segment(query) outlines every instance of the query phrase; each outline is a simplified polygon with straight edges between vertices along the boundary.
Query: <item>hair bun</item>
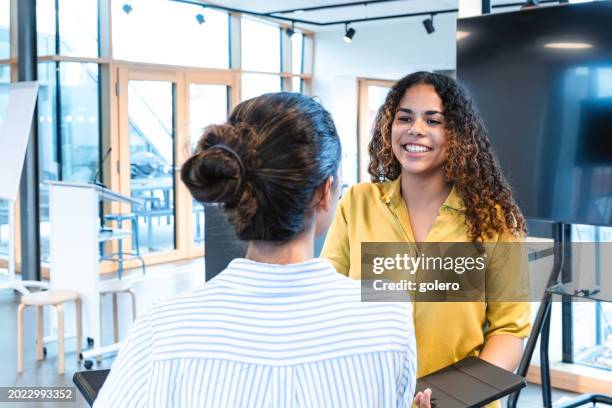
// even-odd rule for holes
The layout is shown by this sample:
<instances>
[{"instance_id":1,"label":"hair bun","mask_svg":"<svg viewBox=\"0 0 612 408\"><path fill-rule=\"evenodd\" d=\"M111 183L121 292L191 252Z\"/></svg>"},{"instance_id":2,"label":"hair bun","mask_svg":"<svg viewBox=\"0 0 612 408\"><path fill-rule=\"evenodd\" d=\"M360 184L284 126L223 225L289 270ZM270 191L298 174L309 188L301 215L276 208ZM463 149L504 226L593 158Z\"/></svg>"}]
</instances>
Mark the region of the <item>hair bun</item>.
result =
<instances>
[{"instance_id":1,"label":"hair bun","mask_svg":"<svg viewBox=\"0 0 612 408\"><path fill-rule=\"evenodd\" d=\"M181 169L181 178L197 201L207 203L227 203L239 200L244 186L246 171L236 147L232 147L239 139L236 134L236 129L230 125L214 125L207 128L204 135L198 144L198 152L187 160Z\"/></svg>"}]
</instances>

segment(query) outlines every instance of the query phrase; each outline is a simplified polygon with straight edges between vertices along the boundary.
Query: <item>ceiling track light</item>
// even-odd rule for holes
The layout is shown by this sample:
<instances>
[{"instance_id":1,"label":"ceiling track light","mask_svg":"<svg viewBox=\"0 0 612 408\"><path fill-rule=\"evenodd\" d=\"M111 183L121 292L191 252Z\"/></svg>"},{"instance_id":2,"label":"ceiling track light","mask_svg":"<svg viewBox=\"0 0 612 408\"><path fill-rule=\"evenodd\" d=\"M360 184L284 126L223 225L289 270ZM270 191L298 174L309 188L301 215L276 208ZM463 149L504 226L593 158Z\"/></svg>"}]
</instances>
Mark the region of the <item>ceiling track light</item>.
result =
<instances>
[{"instance_id":1,"label":"ceiling track light","mask_svg":"<svg viewBox=\"0 0 612 408\"><path fill-rule=\"evenodd\" d=\"M422 23L427 33L428 34L432 34L435 30L434 24L433 22L434 14L431 14L430 17L422 21Z\"/></svg>"},{"instance_id":2,"label":"ceiling track light","mask_svg":"<svg viewBox=\"0 0 612 408\"><path fill-rule=\"evenodd\" d=\"M291 38L295 33L295 22L293 21L291 21L291 27L287 28L286 31L286 35Z\"/></svg>"},{"instance_id":3,"label":"ceiling track light","mask_svg":"<svg viewBox=\"0 0 612 408\"><path fill-rule=\"evenodd\" d=\"M349 28L347 25L351 23L345 23L345 30L344 41L348 43L351 43L356 31L354 28Z\"/></svg>"},{"instance_id":4,"label":"ceiling track light","mask_svg":"<svg viewBox=\"0 0 612 408\"><path fill-rule=\"evenodd\" d=\"M133 8L129 3L124 3L122 7L122 9L124 13L129 15Z\"/></svg>"}]
</instances>

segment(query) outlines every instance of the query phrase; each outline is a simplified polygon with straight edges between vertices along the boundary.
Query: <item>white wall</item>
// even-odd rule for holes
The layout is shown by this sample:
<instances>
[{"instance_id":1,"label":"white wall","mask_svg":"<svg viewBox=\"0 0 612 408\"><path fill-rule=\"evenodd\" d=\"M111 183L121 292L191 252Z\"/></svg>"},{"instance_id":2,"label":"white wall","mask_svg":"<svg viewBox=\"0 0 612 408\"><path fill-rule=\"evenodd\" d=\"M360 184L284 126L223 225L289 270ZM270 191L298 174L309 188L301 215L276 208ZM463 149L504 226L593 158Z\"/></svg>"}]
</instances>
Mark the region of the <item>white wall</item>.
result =
<instances>
[{"instance_id":1,"label":"white wall","mask_svg":"<svg viewBox=\"0 0 612 408\"><path fill-rule=\"evenodd\" d=\"M421 22L425 17L418 17L359 24L352 26L357 30L352 43L348 44L343 41L344 27L341 26L334 30L317 32L315 36L314 77L313 93L332 114L342 140L344 153L343 173L345 182L352 183L356 182L357 98L357 78L384 79L396 80L409 73L419 70L442 70L455 69L456 59L456 14L446 14L434 16L435 32L428 36Z\"/></svg>"}]
</instances>

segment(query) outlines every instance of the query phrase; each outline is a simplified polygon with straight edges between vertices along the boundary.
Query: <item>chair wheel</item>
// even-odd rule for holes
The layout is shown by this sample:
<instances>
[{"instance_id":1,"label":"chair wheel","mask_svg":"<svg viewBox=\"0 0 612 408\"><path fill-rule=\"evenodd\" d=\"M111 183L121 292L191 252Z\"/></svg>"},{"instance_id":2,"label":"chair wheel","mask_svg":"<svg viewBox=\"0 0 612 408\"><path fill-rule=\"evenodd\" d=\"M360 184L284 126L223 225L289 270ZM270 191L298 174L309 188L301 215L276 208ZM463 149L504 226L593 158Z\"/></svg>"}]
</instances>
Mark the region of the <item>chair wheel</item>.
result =
<instances>
[{"instance_id":1,"label":"chair wheel","mask_svg":"<svg viewBox=\"0 0 612 408\"><path fill-rule=\"evenodd\" d=\"M46 359L47 355L47 348L45 347L43 347L43 355Z\"/></svg>"},{"instance_id":2,"label":"chair wheel","mask_svg":"<svg viewBox=\"0 0 612 408\"><path fill-rule=\"evenodd\" d=\"M88 370L90 370L92 368L93 364L92 360L85 360L84 363L84 367Z\"/></svg>"},{"instance_id":3,"label":"chair wheel","mask_svg":"<svg viewBox=\"0 0 612 408\"><path fill-rule=\"evenodd\" d=\"M87 343L89 347L93 347L94 345L94 339L90 337L87 337Z\"/></svg>"}]
</instances>

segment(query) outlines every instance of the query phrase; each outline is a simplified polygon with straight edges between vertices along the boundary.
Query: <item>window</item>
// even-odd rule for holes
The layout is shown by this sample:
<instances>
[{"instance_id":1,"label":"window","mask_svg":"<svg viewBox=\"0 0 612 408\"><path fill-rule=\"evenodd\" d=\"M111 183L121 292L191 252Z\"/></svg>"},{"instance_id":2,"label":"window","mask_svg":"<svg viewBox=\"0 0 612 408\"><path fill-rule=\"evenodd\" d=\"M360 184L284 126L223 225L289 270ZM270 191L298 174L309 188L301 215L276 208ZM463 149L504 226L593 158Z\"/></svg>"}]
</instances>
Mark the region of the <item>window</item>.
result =
<instances>
[{"instance_id":1,"label":"window","mask_svg":"<svg viewBox=\"0 0 612 408\"><path fill-rule=\"evenodd\" d=\"M300 33L296 33L291 37L292 51L292 72L295 74L303 74L303 49L304 35ZM292 79L292 92L303 92L302 80L299 76L293 76Z\"/></svg>"},{"instance_id":2,"label":"window","mask_svg":"<svg viewBox=\"0 0 612 408\"><path fill-rule=\"evenodd\" d=\"M229 19L228 14L196 5L164 0L144 0L130 1L131 11L127 14L123 9L124 1L112 0L113 59L173 65L196 66L214 68L229 68Z\"/></svg>"},{"instance_id":3,"label":"window","mask_svg":"<svg viewBox=\"0 0 612 408\"><path fill-rule=\"evenodd\" d=\"M39 166L40 192L39 200L40 218L41 261L49 262L50 249L49 245L50 231L49 208L49 188L45 181L50 180L59 180L59 160L57 115L61 115L56 106L56 94L57 90L56 75L57 63L53 62L38 63L38 79L39 83L38 104Z\"/></svg>"},{"instance_id":4,"label":"window","mask_svg":"<svg viewBox=\"0 0 612 408\"><path fill-rule=\"evenodd\" d=\"M246 73L242 75L242 101L270 92L277 92L281 91L281 78L276 75Z\"/></svg>"},{"instance_id":5,"label":"window","mask_svg":"<svg viewBox=\"0 0 612 408\"><path fill-rule=\"evenodd\" d=\"M92 57L98 57L98 0L60 0L58 4L59 9L60 37L60 47L59 54L69 56Z\"/></svg>"},{"instance_id":6,"label":"window","mask_svg":"<svg viewBox=\"0 0 612 408\"><path fill-rule=\"evenodd\" d=\"M382 105L390 88L394 82L385 80L379 80L359 79L358 112L358 142L356 147L353 139L343 140L343 151L345 157L343 161L343 172L346 182L350 184L357 181L366 181L370 179L368 171L369 160L368 145L371 139L372 130L377 112ZM358 179L354 181L355 166L355 162L358 157Z\"/></svg>"},{"instance_id":7,"label":"window","mask_svg":"<svg viewBox=\"0 0 612 408\"><path fill-rule=\"evenodd\" d=\"M176 205L192 199L178 196L182 194L175 184L176 169L177 147L187 145L186 132L176 130L176 122L190 118L189 133L193 144L208 123L225 121L230 104L266 93L284 90L301 92L310 88L310 65L313 39L301 31L288 38L277 23L257 18L232 16L227 12L211 9L203 5L164 0L36 0L38 57L53 56L53 60L39 63L39 102L36 121L39 129L40 212L41 250L43 263L49 261L49 213L48 180L90 182L98 170L102 140L113 145L113 155L119 155L126 166L121 168L120 177L107 177L106 182L114 189L145 198L147 207L138 216L137 229L142 251L153 263L176 259L201 252L204 219L201 206L195 202L188 214L177 214L190 206ZM0 0L0 61L10 59L10 7L20 0ZM120 77L125 72L148 72L140 77L128 77L117 96L111 90L109 71L117 67ZM6 244L6 206L0 202L0 253ZM108 117L112 106L121 106L120 126L114 127L100 121ZM232 38L241 49L231 49L230 26L234 21L240 24L240 36ZM187 74L195 71L191 67L220 69L226 72L208 70L192 81L185 80ZM6 61L0 67L0 82L10 82L10 67ZM231 56L240 51L239 71L230 70ZM104 49L104 60L92 62ZM112 20L111 33L103 25ZM182 95L189 95L188 105L184 105ZM174 77L166 72L178 72Z\"/></svg>"},{"instance_id":8,"label":"window","mask_svg":"<svg viewBox=\"0 0 612 408\"><path fill-rule=\"evenodd\" d=\"M130 188L132 197L145 202L138 212L138 230L140 249L145 253L167 251L175 248L175 196L174 173L175 160L174 153L175 135L174 128L175 85L168 81L152 81L130 80L128 86Z\"/></svg>"},{"instance_id":9,"label":"window","mask_svg":"<svg viewBox=\"0 0 612 408\"><path fill-rule=\"evenodd\" d=\"M38 52L39 56L53 55L57 53L55 45L56 27L55 23L56 17L56 12L54 4L55 0L37 0L36 5L37 42Z\"/></svg>"},{"instance_id":10,"label":"window","mask_svg":"<svg viewBox=\"0 0 612 408\"><path fill-rule=\"evenodd\" d=\"M58 0L56 11L56 0L37 0L37 10L38 52L39 56L52 55L60 55L98 58L98 0L82 0L78 1L68 0ZM59 24L59 33L56 30L56 20L57 16ZM59 34L59 49L56 45L56 37Z\"/></svg>"},{"instance_id":11,"label":"window","mask_svg":"<svg viewBox=\"0 0 612 408\"><path fill-rule=\"evenodd\" d=\"M99 146L98 87L98 64L91 64L67 62L61 62L60 70L61 130L61 180L88 182L92 180L98 168Z\"/></svg>"},{"instance_id":12,"label":"window","mask_svg":"<svg viewBox=\"0 0 612 408\"><path fill-rule=\"evenodd\" d=\"M191 83L189 87L190 142L193 151L203 133L203 129L212 124L219 124L225 122L228 114L228 88L226 85L204 84ZM194 245L201 246L204 241L204 207L195 200L192 200L192 221L194 226L192 237Z\"/></svg>"},{"instance_id":13,"label":"window","mask_svg":"<svg viewBox=\"0 0 612 408\"><path fill-rule=\"evenodd\" d=\"M280 38L281 32L280 28L276 26L244 17L241 21L241 41L242 69L248 71L275 72L280 72L281 66Z\"/></svg>"},{"instance_id":14,"label":"window","mask_svg":"<svg viewBox=\"0 0 612 408\"><path fill-rule=\"evenodd\" d=\"M0 0L0 59L8 59L10 56L10 0Z\"/></svg>"},{"instance_id":15,"label":"window","mask_svg":"<svg viewBox=\"0 0 612 408\"><path fill-rule=\"evenodd\" d=\"M573 347L574 361L577 363L605 369L612 370L612 304L607 302L572 302ZM599 275L603 289L609 282L604 275L608 272L604 266L609 264L610 255L608 250L612 242L612 228L598 227L583 225L572 225L572 240L575 241L592 243L594 251L595 276Z\"/></svg>"},{"instance_id":16,"label":"window","mask_svg":"<svg viewBox=\"0 0 612 408\"><path fill-rule=\"evenodd\" d=\"M8 256L8 247L9 225L8 214L8 202L0 199L0 256ZM0 66L0 128L1 128L8 103L8 85L9 81L3 74L4 71L9 71L8 66Z\"/></svg>"},{"instance_id":17,"label":"window","mask_svg":"<svg viewBox=\"0 0 612 408\"><path fill-rule=\"evenodd\" d=\"M99 149L98 65L94 64L73 62L45 62L38 65L39 88L38 105L39 161L39 175L41 183L40 197L41 247L41 257L46 263L49 259L49 235L50 237L48 187L43 181L50 180L59 180L89 182L97 170ZM62 105L57 106L57 92ZM59 85L57 81L56 70L59 70Z\"/></svg>"}]
</instances>

